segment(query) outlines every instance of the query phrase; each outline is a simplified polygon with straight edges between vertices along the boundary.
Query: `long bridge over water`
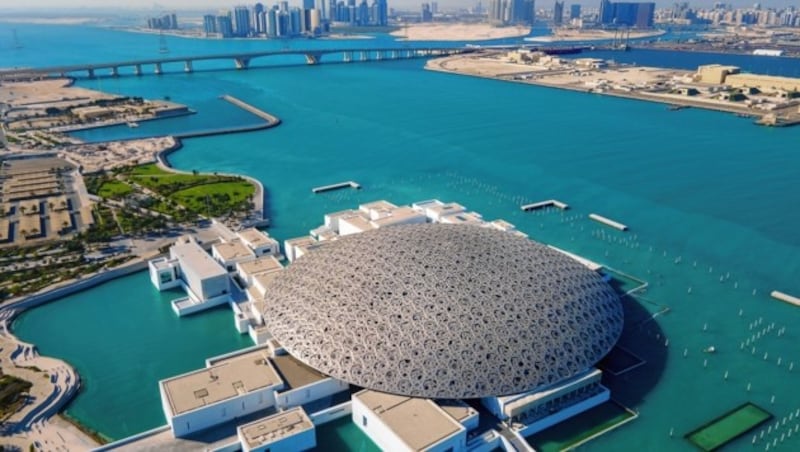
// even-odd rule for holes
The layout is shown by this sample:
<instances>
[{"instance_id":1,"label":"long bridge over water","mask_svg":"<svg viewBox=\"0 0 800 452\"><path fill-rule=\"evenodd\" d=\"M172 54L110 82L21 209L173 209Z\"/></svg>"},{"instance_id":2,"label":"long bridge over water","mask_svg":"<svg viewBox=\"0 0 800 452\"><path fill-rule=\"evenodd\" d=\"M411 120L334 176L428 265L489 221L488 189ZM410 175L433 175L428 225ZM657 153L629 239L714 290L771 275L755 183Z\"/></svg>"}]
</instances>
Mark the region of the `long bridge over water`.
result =
<instances>
[{"instance_id":1,"label":"long bridge over water","mask_svg":"<svg viewBox=\"0 0 800 452\"><path fill-rule=\"evenodd\" d=\"M456 48L431 47L421 48L342 48L320 49L288 49L251 52L241 52L177 57L168 57L121 61L105 63L92 63L34 68L18 68L7 70L0 70L0 79L34 76L65 76L83 71L92 79L102 71L111 76L120 76L120 68L133 68L133 74L138 76L146 74L145 68L152 67L151 73L157 75L164 73L163 65L173 63L182 63L184 72L190 73L194 71L194 63L200 61L228 60L232 62L235 68L241 70L248 69L252 60L258 58L293 55L304 56L307 64L312 65L320 64L324 55L341 54L343 62L366 61L419 58L434 56L442 56L472 52L477 49L468 47Z\"/></svg>"}]
</instances>

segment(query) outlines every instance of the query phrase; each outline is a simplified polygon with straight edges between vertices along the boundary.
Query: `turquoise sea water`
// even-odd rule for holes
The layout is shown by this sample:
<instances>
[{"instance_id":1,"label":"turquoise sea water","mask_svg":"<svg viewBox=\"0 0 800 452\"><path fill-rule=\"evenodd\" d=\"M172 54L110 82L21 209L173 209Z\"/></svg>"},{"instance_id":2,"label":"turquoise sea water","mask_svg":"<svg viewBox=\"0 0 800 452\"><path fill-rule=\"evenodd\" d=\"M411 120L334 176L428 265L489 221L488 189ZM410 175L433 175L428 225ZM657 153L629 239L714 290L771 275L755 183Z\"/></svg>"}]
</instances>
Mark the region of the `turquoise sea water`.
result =
<instances>
[{"instance_id":1,"label":"turquoise sea water","mask_svg":"<svg viewBox=\"0 0 800 452\"><path fill-rule=\"evenodd\" d=\"M152 285L145 271L128 277L114 280L88 291L66 297L41 309L34 309L19 318L14 327L21 338L34 341L42 354L55 356L64 359L75 367L82 378L81 395L67 408L67 414L109 437L119 438L164 424L157 381L203 366L205 357L218 355L251 345L250 339L234 330L229 308L218 308L201 316L178 318L171 309L170 301L184 294L179 291L158 292Z\"/></svg>"},{"instance_id":2,"label":"turquoise sea water","mask_svg":"<svg viewBox=\"0 0 800 452\"><path fill-rule=\"evenodd\" d=\"M539 240L559 246L650 282L637 303L626 301L626 330L621 344L649 361L647 365L611 382L614 397L641 413L636 421L586 446L589 450L683 450L689 447L681 435L748 399L770 410L779 420L800 408L800 394L793 388L800 372L798 309L767 297L771 289L800 294L800 252L799 128L773 129L759 127L733 115L695 110L669 111L662 105L428 72L421 60L362 64L303 65L244 71L214 71L156 77L80 80L78 84L129 95L172 99L204 112L219 104L218 95L229 93L284 119L280 127L262 132L187 140L183 149L169 158L180 169L239 172L259 178L267 188L267 209L273 225L268 232L282 240L305 233L322 222L322 214L379 198L404 203L435 197L459 202L491 219L504 218ZM39 344L41 351L74 362L89 388L72 404L69 414L115 438L163 424L155 380L201 366L204 358L243 345L224 310L164 324L152 321L155 305L173 315L143 275L135 275L29 312L14 325L20 338ZM799 60L647 51L611 54L618 60L683 67L716 62L737 64L751 71L800 75ZM74 42L101 37L110 44L83 58L99 61L129 57L150 44L157 51L157 37L83 28L53 27ZM248 49L273 43L175 40L185 53L207 53L210 46ZM522 213L520 203L557 198L574 207L568 212ZM311 195L310 187L352 179L364 185L364 190ZM630 225L627 234L606 229L585 218L592 211ZM135 340L145 334L193 345L192 350L176 350ZM112 370L82 345L97 342L98 350L119 349ZM127 424L106 421L104 404L114 392L118 414ZM141 374L141 361L148 352L162 373ZM90 139L125 137L125 129L99 129ZM43 65L42 56L22 56L5 65ZM794 418L764 439L775 440L799 422ZM207 126L203 114L187 117L187 129ZM217 115L225 124L248 120L232 111ZM156 134L170 131L170 123L157 121L149 125ZM82 55L51 55L58 62L80 62ZM797 434L780 444L787 450L800 448ZM89 392L103 382L111 383L104 392ZM136 309L118 309L127 297ZM750 436L737 441L738 447L750 447ZM713 355L701 351L712 344L718 351ZM106 291L118 284L123 286L112 296ZM332 45L328 42L302 42L306 45ZM71 341L52 337L54 330ZM124 326L141 326L132 334ZM10 33L0 24L0 37ZM60 327L69 318L72 329Z\"/></svg>"}]
</instances>

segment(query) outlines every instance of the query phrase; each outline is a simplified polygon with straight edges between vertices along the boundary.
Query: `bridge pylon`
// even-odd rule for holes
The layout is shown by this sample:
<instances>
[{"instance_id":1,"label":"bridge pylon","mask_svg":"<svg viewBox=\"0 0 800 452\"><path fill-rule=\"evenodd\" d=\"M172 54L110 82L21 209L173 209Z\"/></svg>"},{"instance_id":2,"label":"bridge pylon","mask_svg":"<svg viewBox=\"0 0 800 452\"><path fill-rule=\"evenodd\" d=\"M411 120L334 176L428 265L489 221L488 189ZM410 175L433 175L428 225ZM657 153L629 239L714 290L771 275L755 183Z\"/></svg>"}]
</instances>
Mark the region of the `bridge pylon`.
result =
<instances>
[{"instance_id":1,"label":"bridge pylon","mask_svg":"<svg viewBox=\"0 0 800 452\"><path fill-rule=\"evenodd\" d=\"M306 62L309 65L314 65L319 64L321 56L321 54L315 53L307 53L303 56L305 56Z\"/></svg>"}]
</instances>

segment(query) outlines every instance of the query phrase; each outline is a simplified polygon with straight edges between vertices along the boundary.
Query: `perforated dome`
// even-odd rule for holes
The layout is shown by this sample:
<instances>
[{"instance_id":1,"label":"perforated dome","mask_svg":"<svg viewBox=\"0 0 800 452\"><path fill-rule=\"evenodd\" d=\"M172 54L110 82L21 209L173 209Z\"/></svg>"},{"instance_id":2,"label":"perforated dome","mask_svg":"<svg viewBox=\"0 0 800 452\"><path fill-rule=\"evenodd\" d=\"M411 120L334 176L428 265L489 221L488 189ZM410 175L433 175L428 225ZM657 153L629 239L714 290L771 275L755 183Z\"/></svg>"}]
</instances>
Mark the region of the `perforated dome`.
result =
<instances>
[{"instance_id":1,"label":"perforated dome","mask_svg":"<svg viewBox=\"0 0 800 452\"><path fill-rule=\"evenodd\" d=\"M266 287L264 316L268 330L296 358L326 374L358 386L395 394L434 398L470 398L515 394L562 380L592 366L609 352L620 336L623 324L622 305L616 293L600 276L558 252L525 238L488 228L465 225L425 224L382 228L345 237L330 243L297 260Z\"/></svg>"}]
</instances>

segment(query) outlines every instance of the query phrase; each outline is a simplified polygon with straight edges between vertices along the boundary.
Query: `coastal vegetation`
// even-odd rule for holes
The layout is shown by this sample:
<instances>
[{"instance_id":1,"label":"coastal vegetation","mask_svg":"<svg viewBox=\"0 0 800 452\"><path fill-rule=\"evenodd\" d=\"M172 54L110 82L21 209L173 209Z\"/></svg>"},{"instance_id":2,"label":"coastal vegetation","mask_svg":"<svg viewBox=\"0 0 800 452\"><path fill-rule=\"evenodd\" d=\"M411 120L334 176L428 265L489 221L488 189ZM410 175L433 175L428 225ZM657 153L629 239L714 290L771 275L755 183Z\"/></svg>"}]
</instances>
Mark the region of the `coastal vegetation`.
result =
<instances>
[{"instance_id":1,"label":"coastal vegetation","mask_svg":"<svg viewBox=\"0 0 800 452\"><path fill-rule=\"evenodd\" d=\"M8 416L17 411L25 402L25 394L31 389L32 383L11 375L3 375L0 379L0 419L4 420Z\"/></svg>"},{"instance_id":2,"label":"coastal vegetation","mask_svg":"<svg viewBox=\"0 0 800 452\"><path fill-rule=\"evenodd\" d=\"M146 164L137 166L122 168L109 172L95 174L86 178L86 186L90 193L95 194L106 200L120 201L128 208L127 213L135 216L136 211L146 210L164 215L177 222L193 221L201 216L212 217L228 217L247 213L253 206L252 199L255 193L255 187L249 182L238 176L211 174L202 174L195 171L190 174L170 172L161 168L155 164Z\"/></svg>"},{"instance_id":3,"label":"coastal vegetation","mask_svg":"<svg viewBox=\"0 0 800 452\"><path fill-rule=\"evenodd\" d=\"M79 235L65 243L46 245L33 248L13 248L6 251L0 259L0 303L8 298L33 293L59 282L79 278L106 268L110 268L123 263L133 257L129 255L115 253L102 247L94 250L90 257L85 254L90 248L84 244L89 240L88 232Z\"/></svg>"}]
</instances>

